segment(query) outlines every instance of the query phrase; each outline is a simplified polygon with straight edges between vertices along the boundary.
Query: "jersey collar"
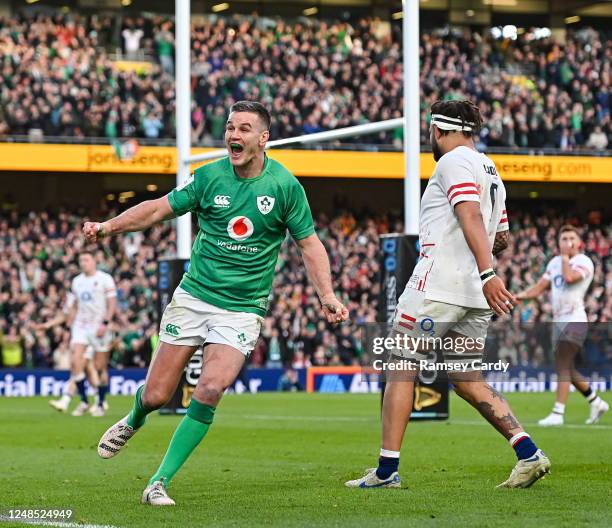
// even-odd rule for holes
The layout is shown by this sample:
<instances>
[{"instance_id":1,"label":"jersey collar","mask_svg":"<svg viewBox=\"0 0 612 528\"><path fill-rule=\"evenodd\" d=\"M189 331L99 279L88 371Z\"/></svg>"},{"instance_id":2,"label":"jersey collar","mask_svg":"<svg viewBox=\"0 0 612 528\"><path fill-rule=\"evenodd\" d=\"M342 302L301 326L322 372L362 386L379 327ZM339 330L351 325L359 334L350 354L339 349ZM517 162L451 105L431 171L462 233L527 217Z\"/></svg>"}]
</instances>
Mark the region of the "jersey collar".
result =
<instances>
[{"instance_id":1,"label":"jersey collar","mask_svg":"<svg viewBox=\"0 0 612 528\"><path fill-rule=\"evenodd\" d=\"M252 178L245 178L241 177L236 173L234 168L228 158L228 162L230 166L230 169L235 179L242 182L249 183L262 179L265 175L270 165L268 156L264 152L264 162L261 173L257 176Z\"/></svg>"}]
</instances>

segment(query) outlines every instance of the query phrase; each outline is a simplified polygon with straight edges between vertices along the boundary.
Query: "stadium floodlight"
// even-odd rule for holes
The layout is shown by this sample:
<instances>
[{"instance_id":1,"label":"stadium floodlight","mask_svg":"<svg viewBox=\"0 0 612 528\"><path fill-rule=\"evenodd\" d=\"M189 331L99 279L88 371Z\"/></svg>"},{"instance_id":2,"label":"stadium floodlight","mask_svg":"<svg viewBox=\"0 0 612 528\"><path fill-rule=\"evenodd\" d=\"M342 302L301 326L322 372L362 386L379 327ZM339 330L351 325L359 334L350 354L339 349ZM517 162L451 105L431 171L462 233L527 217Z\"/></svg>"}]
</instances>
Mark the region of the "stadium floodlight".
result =
<instances>
[{"instance_id":1,"label":"stadium floodlight","mask_svg":"<svg viewBox=\"0 0 612 528\"><path fill-rule=\"evenodd\" d=\"M230 4L226 2L225 2L213 5L211 9L214 13L218 13L229 9L230 8Z\"/></svg>"},{"instance_id":2,"label":"stadium floodlight","mask_svg":"<svg viewBox=\"0 0 612 528\"><path fill-rule=\"evenodd\" d=\"M418 234L418 223L420 203L420 115L419 70L419 2L403 1L404 109L404 118L399 118L277 140L268 142L266 148L271 148L296 144L315 143L368 134L395 129L403 126L405 171L404 186L404 228L406 234ZM190 82L190 11L189 2L175 0L176 18L176 123L178 159L176 184L180 185L188 179L191 164L219 158L227 155L226 149L220 149L201 154L191 155L190 116L191 93ZM179 258L189 258L191 246L191 218L188 214L177 219L177 253Z\"/></svg>"}]
</instances>

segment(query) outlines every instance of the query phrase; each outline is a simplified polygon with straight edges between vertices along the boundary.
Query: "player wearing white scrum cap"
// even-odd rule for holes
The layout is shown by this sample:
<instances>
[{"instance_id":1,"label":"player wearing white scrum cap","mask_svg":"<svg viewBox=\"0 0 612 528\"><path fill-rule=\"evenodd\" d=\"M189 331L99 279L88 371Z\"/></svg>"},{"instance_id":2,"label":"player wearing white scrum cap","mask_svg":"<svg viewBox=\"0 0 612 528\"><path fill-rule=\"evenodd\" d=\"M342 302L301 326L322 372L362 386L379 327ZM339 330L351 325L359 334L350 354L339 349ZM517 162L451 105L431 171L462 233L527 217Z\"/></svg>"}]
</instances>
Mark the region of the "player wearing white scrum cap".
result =
<instances>
[{"instance_id":1,"label":"player wearing white scrum cap","mask_svg":"<svg viewBox=\"0 0 612 528\"><path fill-rule=\"evenodd\" d=\"M419 222L420 258L398 302L393 325L393 331L415 337L428 336L454 339L456 345L451 351L444 351L444 362L455 365L476 365L482 360L484 340L493 311L500 315L509 313L516 301L493 270L493 257L505 248L509 237L505 187L492 160L476 150L473 138L480 130L482 122L478 108L469 101L438 101L432 105L430 134L433 156L437 164L422 197ZM531 439L514 416L506 399L484 380L482 372L471 367L465 373L449 375L457 394L474 406L489 423L507 439L516 452L518 461L510 476L499 487L528 487L549 472L550 461ZM378 467L367 471L363 477L346 482L347 487L401 487L398 470L400 450L413 405L414 387L420 361L427 358L427 352L421 348L392 351L393 361L412 361L415 367L407 374L388 378L383 401L383 432ZM475 345L459 354L458 342L470 339Z\"/></svg>"}]
</instances>

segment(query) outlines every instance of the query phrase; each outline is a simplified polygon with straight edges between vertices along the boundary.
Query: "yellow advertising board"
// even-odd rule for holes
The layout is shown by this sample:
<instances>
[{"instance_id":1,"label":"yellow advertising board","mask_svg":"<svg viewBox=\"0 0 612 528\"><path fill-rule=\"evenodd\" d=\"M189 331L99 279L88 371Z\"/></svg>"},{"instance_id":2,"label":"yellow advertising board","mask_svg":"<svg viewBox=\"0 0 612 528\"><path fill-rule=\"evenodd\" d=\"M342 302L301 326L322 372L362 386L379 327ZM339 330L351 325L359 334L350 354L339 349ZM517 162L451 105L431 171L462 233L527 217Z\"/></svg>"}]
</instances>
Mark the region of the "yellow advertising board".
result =
<instances>
[{"instance_id":1,"label":"yellow advertising board","mask_svg":"<svg viewBox=\"0 0 612 528\"><path fill-rule=\"evenodd\" d=\"M154 147L140 146L133 140L120 158L111 145L89 145L9 143L0 143L0 170L5 171L161 174L175 174L177 162L176 148L171 147ZM401 179L404 172L403 153L393 152L332 151L300 150L271 150L269 155L283 164L296 175L302 177L364 178ZM612 183L612 157L564 156L492 155L502 178L507 181L595 182ZM435 163L430 153L424 153L420 155L421 178L428 178L434 170ZM193 149L194 153L206 152L212 149Z\"/></svg>"},{"instance_id":2,"label":"yellow advertising board","mask_svg":"<svg viewBox=\"0 0 612 528\"><path fill-rule=\"evenodd\" d=\"M109 145L90 145L6 143L0 145L0 170L11 171L81 172L118 173L167 174L176 173L176 149L171 147L137 147L130 157L123 159L118 157L114 148Z\"/></svg>"}]
</instances>

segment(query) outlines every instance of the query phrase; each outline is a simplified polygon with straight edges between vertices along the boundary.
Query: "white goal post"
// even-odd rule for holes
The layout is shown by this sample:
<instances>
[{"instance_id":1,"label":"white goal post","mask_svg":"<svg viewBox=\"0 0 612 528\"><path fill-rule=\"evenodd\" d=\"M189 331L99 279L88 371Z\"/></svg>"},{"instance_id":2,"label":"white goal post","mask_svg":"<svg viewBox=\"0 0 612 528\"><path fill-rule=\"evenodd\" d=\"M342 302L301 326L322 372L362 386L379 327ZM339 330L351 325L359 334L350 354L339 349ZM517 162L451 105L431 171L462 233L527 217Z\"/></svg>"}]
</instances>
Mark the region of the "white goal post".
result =
<instances>
[{"instance_id":1,"label":"white goal post","mask_svg":"<svg viewBox=\"0 0 612 528\"><path fill-rule=\"evenodd\" d=\"M404 127L404 151L405 167L404 190L404 216L405 234L418 234L418 221L420 202L420 119L419 92L419 2L403 0L403 11L404 89L404 117L305 135L271 141L266 145L266 149L296 144L310 144L375 133ZM176 127L178 159L176 181L177 186L183 183L189 176L191 164L219 158L228 154L226 148L196 155L191 155L191 123L190 112L191 94L190 71L190 2L186 0L175 0L176 32ZM191 218L189 213L178 218L177 231L177 252L179 258L189 258L191 247Z\"/></svg>"}]
</instances>

